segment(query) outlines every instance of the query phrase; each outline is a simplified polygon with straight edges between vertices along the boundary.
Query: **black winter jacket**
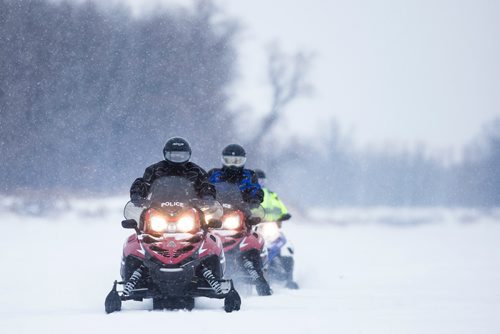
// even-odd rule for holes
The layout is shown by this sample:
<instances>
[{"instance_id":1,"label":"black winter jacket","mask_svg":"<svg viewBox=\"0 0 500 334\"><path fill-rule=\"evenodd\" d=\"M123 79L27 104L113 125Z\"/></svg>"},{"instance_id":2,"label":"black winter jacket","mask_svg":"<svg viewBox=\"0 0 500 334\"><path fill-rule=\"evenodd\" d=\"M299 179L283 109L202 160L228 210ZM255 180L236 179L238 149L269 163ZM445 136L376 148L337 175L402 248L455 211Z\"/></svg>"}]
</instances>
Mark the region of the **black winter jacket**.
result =
<instances>
[{"instance_id":1,"label":"black winter jacket","mask_svg":"<svg viewBox=\"0 0 500 334\"><path fill-rule=\"evenodd\" d=\"M158 178L166 176L178 176L185 177L193 183L199 198L209 197L215 199L216 192L215 188L208 180L208 175L204 169L192 162L187 162L183 164L174 164L164 160L150 166L146 168L142 178L137 178L133 183L130 190L130 196L132 200L143 198L147 198L152 182Z\"/></svg>"}]
</instances>

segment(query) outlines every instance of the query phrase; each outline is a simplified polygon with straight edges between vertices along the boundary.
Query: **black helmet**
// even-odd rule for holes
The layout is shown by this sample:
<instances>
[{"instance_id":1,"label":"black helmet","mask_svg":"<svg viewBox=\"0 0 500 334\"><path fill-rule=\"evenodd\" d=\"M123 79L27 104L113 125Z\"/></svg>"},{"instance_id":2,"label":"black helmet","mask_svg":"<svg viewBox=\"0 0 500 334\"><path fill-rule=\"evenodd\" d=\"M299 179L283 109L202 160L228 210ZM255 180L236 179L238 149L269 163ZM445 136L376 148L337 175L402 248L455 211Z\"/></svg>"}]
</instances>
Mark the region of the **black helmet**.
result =
<instances>
[{"instance_id":1,"label":"black helmet","mask_svg":"<svg viewBox=\"0 0 500 334\"><path fill-rule=\"evenodd\" d=\"M242 146L235 144L230 144L223 149L222 154L222 162L224 166L229 167L243 167L246 161L246 153Z\"/></svg>"},{"instance_id":2,"label":"black helmet","mask_svg":"<svg viewBox=\"0 0 500 334\"><path fill-rule=\"evenodd\" d=\"M175 163L181 164L186 162L190 159L191 153L191 149L189 143L184 139L180 137L173 137L167 141L164 147L163 152L165 160L170 162Z\"/></svg>"},{"instance_id":3,"label":"black helmet","mask_svg":"<svg viewBox=\"0 0 500 334\"><path fill-rule=\"evenodd\" d=\"M266 177L266 176L263 170L259 169L255 169L254 171L257 176L258 179L265 179Z\"/></svg>"}]
</instances>

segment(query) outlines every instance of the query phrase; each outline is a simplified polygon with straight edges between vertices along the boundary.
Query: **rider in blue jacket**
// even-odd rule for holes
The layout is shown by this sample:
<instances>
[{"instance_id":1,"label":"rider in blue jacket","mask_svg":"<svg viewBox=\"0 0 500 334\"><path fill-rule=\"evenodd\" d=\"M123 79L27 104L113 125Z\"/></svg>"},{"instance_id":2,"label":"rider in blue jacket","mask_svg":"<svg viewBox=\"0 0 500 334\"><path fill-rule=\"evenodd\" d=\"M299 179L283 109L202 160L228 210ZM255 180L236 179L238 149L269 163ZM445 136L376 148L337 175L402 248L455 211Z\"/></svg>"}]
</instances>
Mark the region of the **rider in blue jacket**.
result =
<instances>
[{"instance_id":1,"label":"rider in blue jacket","mask_svg":"<svg viewBox=\"0 0 500 334\"><path fill-rule=\"evenodd\" d=\"M264 193L259 184L257 176L254 171L243 168L246 161L246 152L240 145L232 144L224 148L222 155L222 168L213 169L209 171L209 181L217 187L217 183L227 183L237 185L241 194L241 199L247 208L245 210L245 215L248 220L253 214L252 209L258 208L263 200ZM262 261L260 257L252 259L248 258L244 259L245 263L243 266L255 284L259 295L272 295L272 290L264 275L262 268ZM217 188L217 200L220 194Z\"/></svg>"},{"instance_id":2,"label":"rider in blue jacket","mask_svg":"<svg viewBox=\"0 0 500 334\"><path fill-rule=\"evenodd\" d=\"M223 182L238 184L243 200L252 207L256 207L263 201L264 193L259 184L257 176L254 171L243 168L246 161L246 153L242 146L236 144L232 144L225 147L222 153L222 168L213 169L208 172L209 180L212 184Z\"/></svg>"}]
</instances>

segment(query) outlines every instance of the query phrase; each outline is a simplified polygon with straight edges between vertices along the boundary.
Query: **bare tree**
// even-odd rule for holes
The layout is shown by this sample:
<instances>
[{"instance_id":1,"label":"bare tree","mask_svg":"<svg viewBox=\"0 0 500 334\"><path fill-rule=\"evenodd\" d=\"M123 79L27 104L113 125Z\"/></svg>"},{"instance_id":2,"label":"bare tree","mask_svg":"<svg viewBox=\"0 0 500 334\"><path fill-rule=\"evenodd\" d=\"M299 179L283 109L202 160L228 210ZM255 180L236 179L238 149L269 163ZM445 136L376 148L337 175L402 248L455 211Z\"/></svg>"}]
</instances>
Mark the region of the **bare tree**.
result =
<instances>
[{"instance_id":1,"label":"bare tree","mask_svg":"<svg viewBox=\"0 0 500 334\"><path fill-rule=\"evenodd\" d=\"M272 97L270 110L263 119L259 128L249 145L254 148L258 148L265 140L266 136L275 125L280 118L287 107L296 99L309 94L312 89L311 85L307 82L307 75L309 71L312 58L312 54L302 51L298 51L292 55L288 55L282 52L278 44L274 43L269 47L268 56L268 77L272 91Z\"/></svg>"}]
</instances>

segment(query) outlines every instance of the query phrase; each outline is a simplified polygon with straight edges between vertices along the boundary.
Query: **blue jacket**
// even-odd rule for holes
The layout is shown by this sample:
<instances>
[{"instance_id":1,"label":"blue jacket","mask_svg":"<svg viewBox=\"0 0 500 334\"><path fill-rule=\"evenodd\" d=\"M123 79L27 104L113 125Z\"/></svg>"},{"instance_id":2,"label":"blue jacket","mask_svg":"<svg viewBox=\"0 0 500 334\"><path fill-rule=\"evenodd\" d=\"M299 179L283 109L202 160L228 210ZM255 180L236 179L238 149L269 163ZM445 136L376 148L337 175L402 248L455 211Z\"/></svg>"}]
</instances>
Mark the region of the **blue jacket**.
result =
<instances>
[{"instance_id":1,"label":"blue jacket","mask_svg":"<svg viewBox=\"0 0 500 334\"><path fill-rule=\"evenodd\" d=\"M238 184L243 200L248 203L253 204L259 204L263 201L264 193L259 184L258 179L254 171L248 169L228 167L224 167L220 169L213 169L208 172L209 182L213 184L224 182Z\"/></svg>"}]
</instances>

